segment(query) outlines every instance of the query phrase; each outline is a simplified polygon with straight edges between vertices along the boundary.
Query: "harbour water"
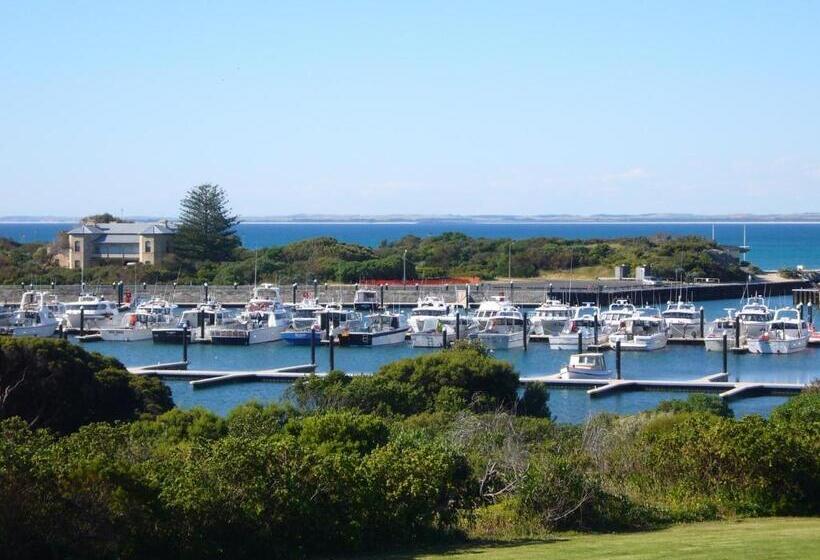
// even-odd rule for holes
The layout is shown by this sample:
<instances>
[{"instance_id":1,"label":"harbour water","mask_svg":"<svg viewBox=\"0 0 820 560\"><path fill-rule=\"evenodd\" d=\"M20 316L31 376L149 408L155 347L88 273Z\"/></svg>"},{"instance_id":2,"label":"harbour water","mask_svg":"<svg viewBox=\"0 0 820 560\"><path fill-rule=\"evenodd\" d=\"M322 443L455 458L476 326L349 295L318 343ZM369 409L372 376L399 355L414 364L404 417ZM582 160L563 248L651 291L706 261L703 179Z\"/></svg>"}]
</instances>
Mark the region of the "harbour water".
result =
<instances>
[{"instance_id":1,"label":"harbour water","mask_svg":"<svg viewBox=\"0 0 820 560\"><path fill-rule=\"evenodd\" d=\"M454 231L477 237L521 239L538 236L580 239L650 236L659 234L682 235L698 235L709 238L712 233L712 223L524 223L418 221L403 223L243 223L237 227L244 246L252 248L283 244L318 236L331 236L343 241L375 247L384 240L396 240L405 235L428 236ZM800 265L810 268L820 268L820 223L751 223L746 226L747 242L752 248L748 258L763 269L772 270ZM0 236L19 241L51 241L58 232L74 227L74 223L0 223ZM716 242L729 245L740 245L743 241L743 225L738 223L719 223L714 225Z\"/></svg>"},{"instance_id":2,"label":"harbour water","mask_svg":"<svg viewBox=\"0 0 820 560\"><path fill-rule=\"evenodd\" d=\"M722 354L706 352L702 346L669 346L662 350L649 353L624 353L622 363L624 378L674 380L695 379L722 370ZM257 370L309 363L310 349L277 342L246 347L194 345L189 348L190 369ZM591 414L603 411L626 414L648 409L665 399L687 397L683 392L648 392L619 393L591 400L582 389L550 389L550 407L555 417L561 422L579 422ZM810 348L804 352L785 356L763 355L729 355L730 380L807 383L820 375L820 349ZM265 402L283 399L289 385L285 383L263 382L242 383L195 390L185 381L168 381L176 403L183 408L202 406L223 415L235 406L252 399ZM352 373L371 373L390 361L421 355L432 350L413 349L408 344L388 347L356 348L335 348L335 368ZM156 344L148 342L116 343L98 342L87 345L88 349L116 357L129 367L180 360L182 347ZM550 350L545 344L532 343L528 350L497 351L496 357L510 362L521 376L556 373L568 360L571 352ZM773 407L785 401L785 397L757 397L733 401L731 406L738 416L749 414L767 415ZM721 315L725 307L738 307L739 301L709 301L703 304L707 320ZM317 347L318 370L325 371L329 368L327 347ZM771 305L780 306L790 303L788 298L772 298ZM608 353L609 367L614 367L614 354Z\"/></svg>"}]
</instances>

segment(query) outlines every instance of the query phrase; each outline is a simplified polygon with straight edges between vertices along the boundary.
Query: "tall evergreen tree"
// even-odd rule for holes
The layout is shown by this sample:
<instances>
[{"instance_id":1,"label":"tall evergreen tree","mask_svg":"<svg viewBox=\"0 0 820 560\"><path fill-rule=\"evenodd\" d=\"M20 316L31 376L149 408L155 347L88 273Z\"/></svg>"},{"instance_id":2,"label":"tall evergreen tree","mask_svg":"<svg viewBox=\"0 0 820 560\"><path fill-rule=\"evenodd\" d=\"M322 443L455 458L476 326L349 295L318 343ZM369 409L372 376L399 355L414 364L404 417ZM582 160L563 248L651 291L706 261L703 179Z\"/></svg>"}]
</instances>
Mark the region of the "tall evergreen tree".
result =
<instances>
[{"instance_id":1,"label":"tall evergreen tree","mask_svg":"<svg viewBox=\"0 0 820 560\"><path fill-rule=\"evenodd\" d=\"M176 254L184 258L201 261L222 261L230 259L234 250L241 245L235 229L238 222L237 216L233 215L228 207L227 197L223 189L217 185L203 184L190 189L181 202L180 215L180 224L174 241Z\"/></svg>"}]
</instances>

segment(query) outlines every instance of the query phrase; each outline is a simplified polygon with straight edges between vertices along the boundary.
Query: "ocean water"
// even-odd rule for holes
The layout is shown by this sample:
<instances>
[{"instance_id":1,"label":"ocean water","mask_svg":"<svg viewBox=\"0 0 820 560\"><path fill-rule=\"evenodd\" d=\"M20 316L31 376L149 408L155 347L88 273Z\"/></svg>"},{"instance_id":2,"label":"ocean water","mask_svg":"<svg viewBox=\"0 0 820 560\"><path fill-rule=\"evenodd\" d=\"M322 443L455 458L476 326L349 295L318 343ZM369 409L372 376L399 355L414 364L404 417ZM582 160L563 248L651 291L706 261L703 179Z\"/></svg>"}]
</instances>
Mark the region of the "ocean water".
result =
<instances>
[{"instance_id":1,"label":"ocean water","mask_svg":"<svg viewBox=\"0 0 820 560\"><path fill-rule=\"evenodd\" d=\"M662 350L649 353L623 353L622 370L624 378L675 380L694 379L720 371L722 367L722 355L696 346L670 346ZM194 345L189 348L190 369L255 370L310 363L310 347L293 346L277 342L246 347ZM686 398L686 392L630 392L592 399L581 389L550 389L550 406L555 417L561 422L580 422L593 413L605 411L623 414L633 413L654 407L663 399ZM806 383L820 376L820 348L811 348L803 352L786 356L730 355L727 362L732 380ZM259 382L236 384L194 390L186 381L169 381L175 402L182 407L202 406L224 415L235 406L252 399L262 402L281 400L290 384L275 382ZM387 362L435 351L426 349L414 349L408 345L370 348L340 347L335 348L335 367L349 373L372 373ZM140 366L181 360L181 346L155 345L150 341L131 343L98 342L86 345L88 349L116 357L129 366ZM572 352L551 350L544 344L532 343L528 350L497 351L496 357L510 362L522 377L557 373L567 362ZM786 397L758 397L734 401L731 405L737 415L755 414L768 415L773 407L786 401ZM725 307L737 307L737 300L703 302L707 321L720 315ZM317 359L319 371L328 371L328 347L317 347ZM787 298L773 298L770 303L774 306L786 305ZM608 353L609 367L614 368L614 354Z\"/></svg>"},{"instance_id":2,"label":"ocean water","mask_svg":"<svg viewBox=\"0 0 820 560\"><path fill-rule=\"evenodd\" d=\"M582 239L648 236L659 234L712 236L712 225L708 223L485 223L466 222L418 221L406 223L244 223L239 225L238 232L245 246L250 248L284 244L317 236L331 236L343 241L374 246L385 240L395 240L409 234L425 237L451 231L458 231L474 237L508 237L518 239L540 236ZM749 260L764 269L777 269L790 266L803 265L810 268L820 268L820 223L751 223L746 226L746 239L751 248ZM75 226L68 223L0 223L0 236L20 241L49 241L60 231ZM743 240L743 225L736 223L719 223L714 225L716 242L731 245L740 245Z\"/></svg>"}]
</instances>

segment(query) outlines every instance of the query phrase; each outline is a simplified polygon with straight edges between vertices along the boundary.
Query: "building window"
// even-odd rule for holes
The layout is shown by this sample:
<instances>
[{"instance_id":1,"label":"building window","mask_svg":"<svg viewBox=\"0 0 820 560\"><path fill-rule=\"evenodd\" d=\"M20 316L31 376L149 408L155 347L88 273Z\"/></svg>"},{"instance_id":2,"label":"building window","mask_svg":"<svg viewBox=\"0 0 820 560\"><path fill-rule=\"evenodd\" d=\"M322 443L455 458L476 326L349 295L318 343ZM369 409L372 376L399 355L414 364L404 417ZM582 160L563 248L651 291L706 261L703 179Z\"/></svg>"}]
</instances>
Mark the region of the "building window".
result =
<instances>
[{"instance_id":1,"label":"building window","mask_svg":"<svg viewBox=\"0 0 820 560\"><path fill-rule=\"evenodd\" d=\"M81 246L80 241L75 240L74 243L74 251L77 252L81 252Z\"/></svg>"},{"instance_id":2,"label":"building window","mask_svg":"<svg viewBox=\"0 0 820 560\"><path fill-rule=\"evenodd\" d=\"M74 263L74 269L81 268L80 262L79 260L75 260Z\"/></svg>"},{"instance_id":3,"label":"building window","mask_svg":"<svg viewBox=\"0 0 820 560\"><path fill-rule=\"evenodd\" d=\"M147 253L151 253L151 241L145 241L144 246L144 252Z\"/></svg>"}]
</instances>

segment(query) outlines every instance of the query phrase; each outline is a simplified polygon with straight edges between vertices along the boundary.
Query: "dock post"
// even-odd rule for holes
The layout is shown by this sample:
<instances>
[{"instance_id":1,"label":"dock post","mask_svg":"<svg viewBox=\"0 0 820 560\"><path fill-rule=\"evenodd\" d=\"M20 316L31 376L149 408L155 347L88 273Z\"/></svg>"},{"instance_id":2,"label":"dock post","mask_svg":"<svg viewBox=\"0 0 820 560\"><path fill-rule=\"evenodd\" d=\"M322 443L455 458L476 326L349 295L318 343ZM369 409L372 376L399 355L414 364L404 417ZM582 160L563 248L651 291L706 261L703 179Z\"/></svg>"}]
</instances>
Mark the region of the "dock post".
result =
<instances>
[{"instance_id":1,"label":"dock post","mask_svg":"<svg viewBox=\"0 0 820 560\"><path fill-rule=\"evenodd\" d=\"M804 305L801 301L801 303L797 305L797 308L799 313L799 317L802 322L804 315L804 310L803 312L804 306Z\"/></svg>"},{"instance_id":2,"label":"dock post","mask_svg":"<svg viewBox=\"0 0 820 560\"><path fill-rule=\"evenodd\" d=\"M616 377L619 381L622 377L621 370L621 340L617 340L615 348L616 356Z\"/></svg>"},{"instance_id":3,"label":"dock post","mask_svg":"<svg viewBox=\"0 0 820 560\"><path fill-rule=\"evenodd\" d=\"M318 303L318 280L314 278L313 283L313 296L317 301Z\"/></svg>"},{"instance_id":4,"label":"dock post","mask_svg":"<svg viewBox=\"0 0 820 560\"><path fill-rule=\"evenodd\" d=\"M384 288L385 288L384 284L381 284L380 287L380 307L383 308L384 308Z\"/></svg>"},{"instance_id":5,"label":"dock post","mask_svg":"<svg viewBox=\"0 0 820 560\"><path fill-rule=\"evenodd\" d=\"M811 326L813 323L813 304L811 301L807 304L808 312L808 321Z\"/></svg>"},{"instance_id":6,"label":"dock post","mask_svg":"<svg viewBox=\"0 0 820 560\"><path fill-rule=\"evenodd\" d=\"M183 342L182 340L183 348L183 362L188 363L188 346L189 328L187 322L183 326Z\"/></svg>"},{"instance_id":7,"label":"dock post","mask_svg":"<svg viewBox=\"0 0 820 560\"><path fill-rule=\"evenodd\" d=\"M296 295L298 287L298 283L293 283L292 286L292 302L295 306L296 302Z\"/></svg>"},{"instance_id":8,"label":"dock post","mask_svg":"<svg viewBox=\"0 0 820 560\"><path fill-rule=\"evenodd\" d=\"M583 353L583 342L582 333L580 330L578 333L578 352L579 354Z\"/></svg>"},{"instance_id":9,"label":"dock post","mask_svg":"<svg viewBox=\"0 0 820 560\"><path fill-rule=\"evenodd\" d=\"M723 341L723 347L722 345L723 350L722 354L723 368L723 373L728 373L728 342L727 335L728 334L724 333L722 343Z\"/></svg>"},{"instance_id":10,"label":"dock post","mask_svg":"<svg viewBox=\"0 0 820 560\"><path fill-rule=\"evenodd\" d=\"M456 340L460 340L460 312L456 312L456 324L455 328Z\"/></svg>"},{"instance_id":11,"label":"dock post","mask_svg":"<svg viewBox=\"0 0 820 560\"><path fill-rule=\"evenodd\" d=\"M64 338L64 328L62 322L61 322L58 327L58 336L59 340L63 340Z\"/></svg>"},{"instance_id":12,"label":"dock post","mask_svg":"<svg viewBox=\"0 0 820 560\"><path fill-rule=\"evenodd\" d=\"M310 333L311 337L310 346L311 364L316 365L316 341L315 337L316 331L310 329Z\"/></svg>"},{"instance_id":13,"label":"dock post","mask_svg":"<svg viewBox=\"0 0 820 560\"><path fill-rule=\"evenodd\" d=\"M330 337L329 342L329 371L333 371L335 369L334 348L334 341L333 337Z\"/></svg>"},{"instance_id":14,"label":"dock post","mask_svg":"<svg viewBox=\"0 0 820 560\"><path fill-rule=\"evenodd\" d=\"M701 306L699 312L699 327L700 337L702 340L705 336L705 331L704 329L705 325L705 321L704 308L705 307Z\"/></svg>"},{"instance_id":15,"label":"dock post","mask_svg":"<svg viewBox=\"0 0 820 560\"><path fill-rule=\"evenodd\" d=\"M529 350L528 349L528 317L527 312L523 312L523 346L525 351Z\"/></svg>"},{"instance_id":16,"label":"dock post","mask_svg":"<svg viewBox=\"0 0 820 560\"><path fill-rule=\"evenodd\" d=\"M122 281L120 280L117 284L117 295L118 305L122 305L124 293L124 285Z\"/></svg>"},{"instance_id":17,"label":"dock post","mask_svg":"<svg viewBox=\"0 0 820 560\"><path fill-rule=\"evenodd\" d=\"M598 319L598 315L597 312L594 316L594 343L597 347L598 343L598 334L599 326Z\"/></svg>"},{"instance_id":18,"label":"dock post","mask_svg":"<svg viewBox=\"0 0 820 560\"><path fill-rule=\"evenodd\" d=\"M447 333L446 328L442 328L442 348L446 349L447 347Z\"/></svg>"},{"instance_id":19,"label":"dock post","mask_svg":"<svg viewBox=\"0 0 820 560\"><path fill-rule=\"evenodd\" d=\"M740 346L740 319L739 315L735 315L735 348L739 348Z\"/></svg>"},{"instance_id":20,"label":"dock post","mask_svg":"<svg viewBox=\"0 0 820 560\"><path fill-rule=\"evenodd\" d=\"M204 309L200 310L200 311L198 319L200 328L200 340L204 342L205 336L205 313Z\"/></svg>"},{"instance_id":21,"label":"dock post","mask_svg":"<svg viewBox=\"0 0 820 560\"><path fill-rule=\"evenodd\" d=\"M209 287L208 282L204 282L203 286L204 288L204 295L206 304L209 300Z\"/></svg>"},{"instance_id":22,"label":"dock post","mask_svg":"<svg viewBox=\"0 0 820 560\"><path fill-rule=\"evenodd\" d=\"M80 336L84 336L85 332L85 324L84 326L85 318L85 313L84 306L81 306L80 311Z\"/></svg>"},{"instance_id":23,"label":"dock post","mask_svg":"<svg viewBox=\"0 0 820 560\"><path fill-rule=\"evenodd\" d=\"M510 280L509 285L510 286L509 291L509 295L510 293L509 300L511 304L513 302L514 284L512 280Z\"/></svg>"}]
</instances>

